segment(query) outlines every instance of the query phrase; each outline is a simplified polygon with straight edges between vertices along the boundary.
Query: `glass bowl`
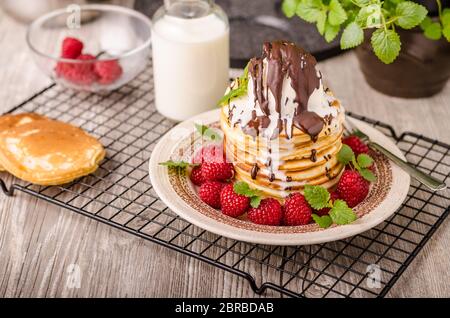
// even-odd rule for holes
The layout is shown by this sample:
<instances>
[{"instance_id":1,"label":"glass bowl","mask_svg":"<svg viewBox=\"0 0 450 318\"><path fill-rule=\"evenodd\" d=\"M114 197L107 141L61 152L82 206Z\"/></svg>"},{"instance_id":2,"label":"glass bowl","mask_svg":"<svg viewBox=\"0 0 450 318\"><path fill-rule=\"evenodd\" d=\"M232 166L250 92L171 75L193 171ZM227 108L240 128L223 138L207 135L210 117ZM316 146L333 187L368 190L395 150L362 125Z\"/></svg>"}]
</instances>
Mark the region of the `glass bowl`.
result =
<instances>
[{"instance_id":1,"label":"glass bowl","mask_svg":"<svg viewBox=\"0 0 450 318\"><path fill-rule=\"evenodd\" d=\"M128 8L110 5L83 5L76 6L70 10L62 9L53 11L37 19L29 26L27 34L27 43L39 68L60 85L73 89L97 93L114 90L127 83L137 76L147 65L150 52L151 22L146 16ZM76 38L84 43L83 54L88 54L97 58L91 60L71 59L62 58L62 43L66 37Z\"/></svg>"}]
</instances>

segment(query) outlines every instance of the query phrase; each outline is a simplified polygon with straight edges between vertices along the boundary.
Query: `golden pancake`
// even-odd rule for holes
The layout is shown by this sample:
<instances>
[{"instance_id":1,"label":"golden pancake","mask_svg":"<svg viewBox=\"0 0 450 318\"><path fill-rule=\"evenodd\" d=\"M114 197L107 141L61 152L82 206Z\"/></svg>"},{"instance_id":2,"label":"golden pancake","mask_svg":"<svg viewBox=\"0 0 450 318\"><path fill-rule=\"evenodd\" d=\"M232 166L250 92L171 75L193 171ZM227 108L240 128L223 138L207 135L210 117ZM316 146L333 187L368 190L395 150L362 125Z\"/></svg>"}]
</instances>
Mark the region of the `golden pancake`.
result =
<instances>
[{"instance_id":1,"label":"golden pancake","mask_svg":"<svg viewBox=\"0 0 450 318\"><path fill-rule=\"evenodd\" d=\"M64 184L91 173L97 169L99 162L105 157L105 150L98 140L86 133L81 129L68 124L52 120L34 120L30 122L7 129L0 133L0 164L9 172L19 178L32 183L42 185L55 185Z\"/></svg>"},{"instance_id":2,"label":"golden pancake","mask_svg":"<svg viewBox=\"0 0 450 318\"><path fill-rule=\"evenodd\" d=\"M228 159L234 163L236 172L236 179L247 182L252 187L261 191L264 195L279 198L285 198L290 192L302 191L306 184L323 186L329 188L337 183L343 167L337 160L337 154L342 146L343 124L345 117L342 111L333 122L326 123L314 142L310 136L295 127L291 138L282 133L274 140L258 136L246 135L238 125L231 127L227 115L227 107L222 107L220 126L225 135L225 148ZM258 167L256 173L252 176L255 165ZM270 158L270 163L266 160Z\"/></svg>"},{"instance_id":3,"label":"golden pancake","mask_svg":"<svg viewBox=\"0 0 450 318\"><path fill-rule=\"evenodd\" d=\"M47 120L47 118L43 116L33 113L23 113L21 114L17 114L15 115L11 114L0 116L0 133L8 129L9 129L38 120ZM4 171L4 169L0 164L0 171Z\"/></svg>"}]
</instances>

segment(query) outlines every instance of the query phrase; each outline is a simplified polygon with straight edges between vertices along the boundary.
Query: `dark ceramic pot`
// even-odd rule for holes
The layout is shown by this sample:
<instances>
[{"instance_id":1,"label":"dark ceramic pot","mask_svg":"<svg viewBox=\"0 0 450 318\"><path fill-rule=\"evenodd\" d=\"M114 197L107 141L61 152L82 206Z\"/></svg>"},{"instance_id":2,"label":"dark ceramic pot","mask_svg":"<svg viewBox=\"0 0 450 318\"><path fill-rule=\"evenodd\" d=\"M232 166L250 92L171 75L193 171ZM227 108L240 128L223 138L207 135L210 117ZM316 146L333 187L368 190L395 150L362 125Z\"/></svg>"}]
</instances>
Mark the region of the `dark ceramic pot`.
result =
<instances>
[{"instance_id":1,"label":"dark ceramic pot","mask_svg":"<svg viewBox=\"0 0 450 318\"><path fill-rule=\"evenodd\" d=\"M437 41L426 39L419 27L412 30L396 29L400 36L402 45L400 54L394 62L390 64L384 64L376 57L372 50L370 43L370 33L366 33L364 43L355 50L360 64L360 67L369 85L381 92L388 95L407 98L412 98L429 97L441 91L445 85L450 75L450 44L444 39Z\"/></svg>"}]
</instances>

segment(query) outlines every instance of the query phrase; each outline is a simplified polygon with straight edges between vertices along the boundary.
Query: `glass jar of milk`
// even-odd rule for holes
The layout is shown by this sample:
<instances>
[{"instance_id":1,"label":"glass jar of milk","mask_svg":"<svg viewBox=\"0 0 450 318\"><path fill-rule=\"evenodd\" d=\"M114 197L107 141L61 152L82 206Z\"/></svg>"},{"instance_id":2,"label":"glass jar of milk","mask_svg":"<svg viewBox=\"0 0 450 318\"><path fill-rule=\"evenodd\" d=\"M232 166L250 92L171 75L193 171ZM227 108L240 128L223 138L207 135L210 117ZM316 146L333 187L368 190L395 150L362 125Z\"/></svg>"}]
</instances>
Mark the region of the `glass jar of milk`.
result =
<instances>
[{"instance_id":1,"label":"glass jar of milk","mask_svg":"<svg viewBox=\"0 0 450 318\"><path fill-rule=\"evenodd\" d=\"M153 16L152 37L153 64L156 108L163 115L173 120L182 121L202 112L216 108L219 100L223 95L229 82L229 26L227 16L221 8L214 4L214 0L165 0L165 4Z\"/></svg>"}]
</instances>

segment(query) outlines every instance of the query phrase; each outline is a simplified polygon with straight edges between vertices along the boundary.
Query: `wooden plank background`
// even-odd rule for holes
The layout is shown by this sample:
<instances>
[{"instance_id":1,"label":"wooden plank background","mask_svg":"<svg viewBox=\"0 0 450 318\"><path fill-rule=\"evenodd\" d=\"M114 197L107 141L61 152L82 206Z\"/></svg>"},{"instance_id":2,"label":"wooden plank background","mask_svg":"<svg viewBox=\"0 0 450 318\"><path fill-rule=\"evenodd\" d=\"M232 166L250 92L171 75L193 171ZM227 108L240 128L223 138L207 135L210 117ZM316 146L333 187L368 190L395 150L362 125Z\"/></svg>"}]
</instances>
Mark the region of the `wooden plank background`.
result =
<instances>
[{"instance_id":1,"label":"wooden plank background","mask_svg":"<svg viewBox=\"0 0 450 318\"><path fill-rule=\"evenodd\" d=\"M256 297L247 281L201 262L159 246L26 195L18 193L13 199L0 194L0 297L247 297ZM383 121L393 126L397 132L412 131L449 143L450 99L450 84L439 94L431 98L410 100L387 97L373 90L365 83L354 54L350 53L319 63L327 83L350 111ZM26 26L17 22L0 11L0 67L0 111L6 111L51 82L35 67L26 46L25 39ZM449 220L446 220L388 295L396 297L415 296L450 297L450 292L449 252L448 245L450 241ZM71 288L67 283L71 263L80 266L82 277L80 288ZM2 173L2 178L8 183L12 183L12 178ZM266 296L275 295L270 292Z\"/></svg>"}]
</instances>

